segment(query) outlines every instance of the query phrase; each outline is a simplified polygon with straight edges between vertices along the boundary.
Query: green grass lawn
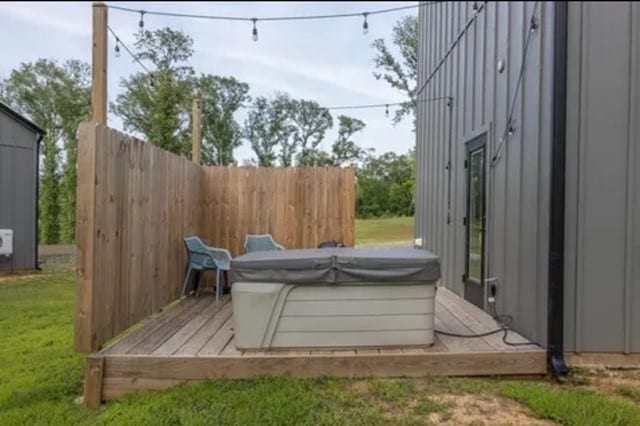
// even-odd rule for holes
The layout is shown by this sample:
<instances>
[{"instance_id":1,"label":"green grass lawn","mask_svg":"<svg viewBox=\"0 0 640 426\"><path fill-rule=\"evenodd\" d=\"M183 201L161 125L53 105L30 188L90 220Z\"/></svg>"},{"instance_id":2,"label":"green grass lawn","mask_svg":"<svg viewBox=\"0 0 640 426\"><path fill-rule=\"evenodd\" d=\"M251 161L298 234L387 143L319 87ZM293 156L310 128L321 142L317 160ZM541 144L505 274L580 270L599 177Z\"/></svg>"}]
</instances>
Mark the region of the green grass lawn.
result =
<instances>
[{"instance_id":1,"label":"green grass lawn","mask_svg":"<svg viewBox=\"0 0 640 426\"><path fill-rule=\"evenodd\" d=\"M397 217L395 218L356 219L356 244L361 245L379 244L390 242L401 242L403 241L412 242L414 238L414 217Z\"/></svg>"},{"instance_id":2,"label":"green grass lawn","mask_svg":"<svg viewBox=\"0 0 640 426\"><path fill-rule=\"evenodd\" d=\"M487 379L377 379L373 380L264 378L248 380L205 382L197 385L187 385L164 391L131 396L121 401L109 403L98 409L88 409L73 402L82 392L83 358L73 352L73 332L74 282L70 272L59 272L0 281L0 425L46 424L189 425L231 424L246 425L269 424L314 425L351 424L355 425L398 424L432 424L442 422L453 424L513 424L548 419L564 424L587 425L640 425L637 387L628 383L607 393L588 384L596 378L587 377L562 386L546 381L502 381Z\"/></svg>"}]
</instances>

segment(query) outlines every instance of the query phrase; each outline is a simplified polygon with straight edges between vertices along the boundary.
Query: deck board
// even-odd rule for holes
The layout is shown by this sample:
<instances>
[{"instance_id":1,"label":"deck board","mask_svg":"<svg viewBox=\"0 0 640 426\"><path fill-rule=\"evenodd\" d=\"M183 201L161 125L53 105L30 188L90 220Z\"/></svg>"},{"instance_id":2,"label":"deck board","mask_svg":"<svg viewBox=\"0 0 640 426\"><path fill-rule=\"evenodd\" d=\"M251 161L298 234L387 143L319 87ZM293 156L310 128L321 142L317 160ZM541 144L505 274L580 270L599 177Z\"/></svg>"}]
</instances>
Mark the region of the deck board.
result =
<instances>
[{"instance_id":1,"label":"deck board","mask_svg":"<svg viewBox=\"0 0 640 426\"><path fill-rule=\"evenodd\" d=\"M188 355L195 356L210 339L215 335L225 322L232 314L232 310L231 303L229 303L228 299L225 299L226 302L216 314L211 316L208 321L187 340L184 345L174 352L174 355Z\"/></svg>"},{"instance_id":2,"label":"deck board","mask_svg":"<svg viewBox=\"0 0 640 426\"><path fill-rule=\"evenodd\" d=\"M104 357L104 379L102 383L102 399L107 400L118 398L131 392L166 388L180 383L205 379L232 378L245 378L263 375L286 375L300 377L338 376L343 377L414 377L430 375L519 375L546 374L546 355L543 349L534 344L517 347L504 345L501 333L482 338L463 339L436 333L434 344L429 347L345 348L324 348L260 351L245 351L237 349L234 344L232 306L228 295L217 304L209 292L197 298L188 298L150 320L141 327L106 350L95 355ZM435 329L462 334L480 333L497 328L495 321L487 314L444 288L439 288L436 297ZM511 332L508 340L515 342L527 342L521 335Z\"/></svg>"},{"instance_id":3,"label":"deck board","mask_svg":"<svg viewBox=\"0 0 640 426\"><path fill-rule=\"evenodd\" d=\"M210 302L201 297L197 302L193 304L188 308L180 313L174 318L163 326L147 336L127 353L140 355L151 354L166 341L173 336L195 316L200 312L210 306Z\"/></svg>"},{"instance_id":4,"label":"deck board","mask_svg":"<svg viewBox=\"0 0 640 426\"><path fill-rule=\"evenodd\" d=\"M220 328L204 346L198 351L197 356L206 356L219 355L222 350L231 340L233 336L232 323L232 319L230 315L225 321Z\"/></svg>"},{"instance_id":5,"label":"deck board","mask_svg":"<svg viewBox=\"0 0 640 426\"><path fill-rule=\"evenodd\" d=\"M168 339L153 352L154 355L170 355L174 353L179 349L197 332L216 314L227 304L230 302L227 298L220 303L217 304L211 300L212 306L205 309L202 309L193 316L191 320L186 323L181 329Z\"/></svg>"}]
</instances>

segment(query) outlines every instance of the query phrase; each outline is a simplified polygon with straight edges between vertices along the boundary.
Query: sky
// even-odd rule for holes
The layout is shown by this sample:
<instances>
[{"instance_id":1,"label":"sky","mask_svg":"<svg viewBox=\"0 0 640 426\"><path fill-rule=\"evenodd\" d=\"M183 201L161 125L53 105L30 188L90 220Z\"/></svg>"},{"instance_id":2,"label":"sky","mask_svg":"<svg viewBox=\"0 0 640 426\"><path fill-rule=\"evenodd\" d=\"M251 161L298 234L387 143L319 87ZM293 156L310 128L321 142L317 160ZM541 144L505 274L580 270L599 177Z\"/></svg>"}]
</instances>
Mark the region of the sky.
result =
<instances>
[{"instance_id":1,"label":"sky","mask_svg":"<svg viewBox=\"0 0 640 426\"><path fill-rule=\"evenodd\" d=\"M404 101L404 95L373 76L375 52L370 44L377 38L385 38L390 46L393 25L402 15L417 14L417 8L368 17L369 34L363 35L361 17L323 20L277 22L258 22L259 41L251 41L251 22L228 22L145 15L145 29L168 27L182 30L193 38L195 52L191 62L197 73L231 76L250 84L250 96L271 96L277 91L286 92L293 97L314 100L325 106L388 103ZM3 45L0 60L0 78L6 78L21 62L32 62L42 57L63 61L71 58L91 62L91 2L26 3L0 2L0 39ZM249 17L348 13L416 4L415 2L116 2L120 6L157 11ZM411 118L405 118L398 126L392 124L393 108L388 119L383 109L333 111L334 119L341 112L366 122L366 129L352 138L364 148L375 148L377 153L392 151L403 154L416 144ZM114 53L115 40L110 36L108 67L108 96L110 101L116 100L121 79L143 70L123 50L118 58ZM132 47L135 33L138 29L139 15L109 9L109 24L125 44ZM234 152L239 163L254 156L246 142ZM122 123L116 115L109 111L108 125L122 130ZM336 127L327 134L323 147L328 149L338 133ZM245 110L237 112L236 119L242 124L246 116Z\"/></svg>"}]
</instances>

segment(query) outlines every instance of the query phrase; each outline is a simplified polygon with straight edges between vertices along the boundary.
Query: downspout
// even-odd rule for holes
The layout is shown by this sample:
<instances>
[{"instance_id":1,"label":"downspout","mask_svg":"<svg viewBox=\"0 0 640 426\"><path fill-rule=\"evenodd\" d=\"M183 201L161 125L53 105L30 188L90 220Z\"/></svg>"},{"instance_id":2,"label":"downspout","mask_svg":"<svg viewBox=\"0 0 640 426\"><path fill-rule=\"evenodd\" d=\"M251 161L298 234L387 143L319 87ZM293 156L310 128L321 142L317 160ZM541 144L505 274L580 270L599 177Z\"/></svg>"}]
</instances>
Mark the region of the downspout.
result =
<instances>
[{"instance_id":1,"label":"downspout","mask_svg":"<svg viewBox=\"0 0 640 426\"><path fill-rule=\"evenodd\" d=\"M551 158L549 253L548 301L547 314L547 359L550 372L557 378L564 378L569 371L564 354L564 250L565 224L565 172L566 150L566 113L568 6L566 2L554 2L554 57L552 137Z\"/></svg>"},{"instance_id":2,"label":"downspout","mask_svg":"<svg viewBox=\"0 0 640 426\"><path fill-rule=\"evenodd\" d=\"M41 270L38 263L39 255L39 249L38 251L39 243L39 209L40 177L39 173L40 169L39 167L40 163L40 146L43 139L45 135L44 133L39 133L36 145L36 201L35 206L36 210L35 233L35 269L39 271Z\"/></svg>"}]
</instances>

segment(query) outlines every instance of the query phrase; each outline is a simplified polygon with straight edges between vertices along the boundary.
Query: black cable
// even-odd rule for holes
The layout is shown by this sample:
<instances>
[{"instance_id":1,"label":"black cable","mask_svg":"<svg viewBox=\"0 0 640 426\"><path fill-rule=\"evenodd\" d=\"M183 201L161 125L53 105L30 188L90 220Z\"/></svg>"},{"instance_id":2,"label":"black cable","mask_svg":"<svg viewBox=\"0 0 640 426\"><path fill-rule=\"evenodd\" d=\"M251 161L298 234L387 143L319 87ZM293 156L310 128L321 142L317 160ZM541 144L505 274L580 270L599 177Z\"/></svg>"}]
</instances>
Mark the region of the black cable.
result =
<instances>
[{"instance_id":1,"label":"black cable","mask_svg":"<svg viewBox=\"0 0 640 426\"><path fill-rule=\"evenodd\" d=\"M117 44L121 45L129 54L148 74L152 74L152 73L139 59L129 48L126 44L122 42L122 41L115 32L110 26L107 26L108 31L112 34L115 39Z\"/></svg>"},{"instance_id":2,"label":"black cable","mask_svg":"<svg viewBox=\"0 0 640 426\"><path fill-rule=\"evenodd\" d=\"M505 314L498 315L495 306L495 302L491 302L490 304L492 311L492 318L501 326L499 328L482 333L474 334L463 334L453 333L435 329L435 333L447 336L461 338L477 338L484 337L502 332L504 333L502 339L505 344L511 346L525 346L534 345L534 343L528 342L509 342L507 339L509 331L514 331L510 328L513 321L513 316Z\"/></svg>"},{"instance_id":3,"label":"black cable","mask_svg":"<svg viewBox=\"0 0 640 426\"><path fill-rule=\"evenodd\" d=\"M241 21L245 22L264 21L283 21L306 20L334 19L338 18L357 17L367 16L390 13L432 5L441 2L437 1L431 2L422 2L415 5L403 6L384 9L380 9L371 11L355 12L335 14L311 15L292 16L256 17L225 16L217 15L191 14L176 12L165 12L131 8L122 6L110 5L105 5L107 8L127 12L146 15L166 16L184 18L206 19L211 20Z\"/></svg>"},{"instance_id":4,"label":"black cable","mask_svg":"<svg viewBox=\"0 0 640 426\"><path fill-rule=\"evenodd\" d=\"M378 108L384 108L392 106L409 105L407 104L420 103L431 102L440 100L451 99L447 96L441 96L437 97L428 98L416 101L409 100L401 102L394 102L374 104L362 104L350 105L319 107L320 109L333 110L365 109ZM240 108L252 109L256 107L253 105L241 105Z\"/></svg>"},{"instance_id":5,"label":"black cable","mask_svg":"<svg viewBox=\"0 0 640 426\"><path fill-rule=\"evenodd\" d=\"M533 33L538 29L539 25L536 16L536 14L539 3L537 0L533 9L528 33L523 51L523 55L518 77L516 84L514 95L509 111L509 113L505 128L500 139L499 145L492 157L491 162L491 166L495 165L501 156L504 145L507 135L513 133L513 117L515 110L515 106L520 92L520 88L526 65L527 53Z\"/></svg>"},{"instance_id":6,"label":"black cable","mask_svg":"<svg viewBox=\"0 0 640 426\"><path fill-rule=\"evenodd\" d=\"M476 8L474 8L474 12L473 16L469 19L465 25L462 30L454 40L438 63L434 68L429 74L425 81L420 88L416 93L416 98L421 94L443 64L466 33L482 11L484 10L485 6L484 2Z\"/></svg>"}]
</instances>

